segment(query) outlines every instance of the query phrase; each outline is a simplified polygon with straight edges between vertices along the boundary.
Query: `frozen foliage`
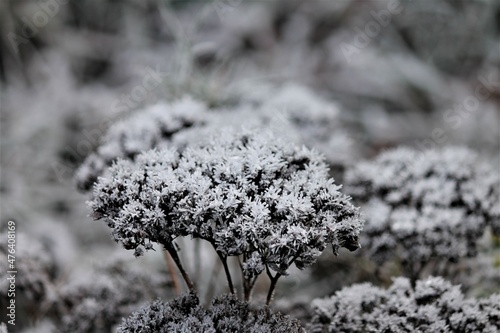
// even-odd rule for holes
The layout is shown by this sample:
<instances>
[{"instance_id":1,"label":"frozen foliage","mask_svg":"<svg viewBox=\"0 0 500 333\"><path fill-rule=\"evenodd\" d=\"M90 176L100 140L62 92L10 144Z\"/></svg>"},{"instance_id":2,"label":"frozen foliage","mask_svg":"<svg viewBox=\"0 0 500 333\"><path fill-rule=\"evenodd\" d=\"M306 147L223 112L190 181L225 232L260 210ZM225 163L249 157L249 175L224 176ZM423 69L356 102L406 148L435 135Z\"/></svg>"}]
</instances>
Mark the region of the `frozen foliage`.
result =
<instances>
[{"instance_id":1,"label":"frozen foliage","mask_svg":"<svg viewBox=\"0 0 500 333\"><path fill-rule=\"evenodd\" d=\"M228 333L232 332L249 333L306 333L298 322L279 313L273 313L268 307L257 309L251 309L248 303L239 301L235 296L223 295L216 298L208 309L203 308L194 294L189 294L177 298L167 303L158 300L136 311L128 318L124 319L117 331L123 333L162 333L170 332L189 333L194 332L217 333Z\"/></svg>"},{"instance_id":2,"label":"frozen foliage","mask_svg":"<svg viewBox=\"0 0 500 333\"><path fill-rule=\"evenodd\" d=\"M441 332L455 332L466 333L479 332L492 333L500 331L500 294L496 294L484 299L465 299L459 286L455 286L440 277L431 277L425 280L418 280L414 289L407 278L396 278L389 289L382 289L367 283L355 285L339 291L331 298L314 300L312 306L315 314L309 327L310 333L359 332L426 332L430 333Z\"/></svg>"},{"instance_id":3,"label":"frozen foliage","mask_svg":"<svg viewBox=\"0 0 500 333\"><path fill-rule=\"evenodd\" d=\"M96 153L90 155L76 173L75 177L79 188L85 190L89 190L105 168L109 166L119 158L134 159L136 155L152 148L166 146L175 133L195 125L199 125L205 121L205 105L187 97L169 104L163 103L154 105L128 118L118 122L111 126L98 148Z\"/></svg>"},{"instance_id":4,"label":"frozen foliage","mask_svg":"<svg viewBox=\"0 0 500 333\"><path fill-rule=\"evenodd\" d=\"M135 263L129 264L122 260L117 260L106 264L102 264L97 267L73 274L69 282L60 288L58 298L54 306L56 313L56 317L60 320L59 327L62 332L90 333L99 332L110 332L111 327L119 323L122 317L130 315L137 307L162 295L169 289L169 284L164 275L150 270L146 272Z\"/></svg>"},{"instance_id":5,"label":"frozen foliage","mask_svg":"<svg viewBox=\"0 0 500 333\"><path fill-rule=\"evenodd\" d=\"M1 324L0 322L0 333L8 333L7 325L6 324L2 322Z\"/></svg>"},{"instance_id":6,"label":"frozen foliage","mask_svg":"<svg viewBox=\"0 0 500 333\"><path fill-rule=\"evenodd\" d=\"M212 244L221 258L242 255L242 270L247 281L252 284L264 268L270 268L282 276L293 263L301 269L312 263L330 243L335 253L341 246L353 250L358 248L358 236L362 225L358 209L351 204L350 198L339 191L340 187L328 178L328 169L320 155L303 147L298 148L262 132L242 131L241 133L225 132L196 147L189 147L181 154L172 149L149 151L138 156L135 161L120 160L110 168L105 177L99 179L94 188L94 199L88 203L95 219L105 219L109 227L113 229L114 238L128 249L134 249L136 255L141 255L144 249L151 249L154 241L171 250L174 238L189 235L207 240Z\"/></svg>"},{"instance_id":7,"label":"frozen foliage","mask_svg":"<svg viewBox=\"0 0 500 333\"><path fill-rule=\"evenodd\" d=\"M405 148L397 149L383 153L373 161L359 164L347 173L346 178L349 192L359 203L363 203L367 221L365 230L366 239L363 243L372 259L381 263L395 256L399 257L403 263L414 263L423 264L436 257L455 261L463 257L474 256L477 251L477 243L489 223L497 233L499 216L498 182L493 170L483 163L474 152L465 148L452 147L421 152Z\"/></svg>"},{"instance_id":8,"label":"frozen foliage","mask_svg":"<svg viewBox=\"0 0 500 333\"><path fill-rule=\"evenodd\" d=\"M33 238L22 232L17 232L16 238L15 259L16 270L21 273L16 275L15 284L18 301L25 300L28 305L34 305L38 306L43 302L50 298L52 290L52 284L56 271L54 260L49 251L47 246L39 239ZM9 287L8 273L9 269L8 254L8 240L6 231L0 234L0 282L1 298L0 305L4 306L4 301L8 301L7 294Z\"/></svg>"},{"instance_id":9,"label":"frozen foliage","mask_svg":"<svg viewBox=\"0 0 500 333\"><path fill-rule=\"evenodd\" d=\"M352 162L358 153L358 148L345 130L345 126L341 126L340 113L340 107L335 103L324 98L303 85L288 83L279 87L269 84L248 84L235 88L233 93L241 105L250 105L255 108L255 113L266 122L270 123L274 130L293 135L295 140L299 143L304 144L308 147L316 149L325 155L328 162L335 167L344 167Z\"/></svg>"},{"instance_id":10,"label":"frozen foliage","mask_svg":"<svg viewBox=\"0 0 500 333\"><path fill-rule=\"evenodd\" d=\"M75 177L78 187L83 190L88 190L106 168L119 158L134 159L140 153L153 148L175 147L181 150L190 144L203 140L205 136L222 128L240 125L243 118L246 125L265 127L273 131L286 135L295 142L314 148L326 155L328 161L332 166L342 168L351 162L354 156L353 143L346 132L339 127L339 109L337 105L322 98L303 86L288 84L279 89L269 86L270 92L264 95L256 86L246 87L245 94L237 90L233 93L237 99L236 104L228 108L213 109L209 112L205 104L186 97L173 103L153 105L111 126L102 141L96 152L88 156L76 173Z\"/></svg>"}]
</instances>

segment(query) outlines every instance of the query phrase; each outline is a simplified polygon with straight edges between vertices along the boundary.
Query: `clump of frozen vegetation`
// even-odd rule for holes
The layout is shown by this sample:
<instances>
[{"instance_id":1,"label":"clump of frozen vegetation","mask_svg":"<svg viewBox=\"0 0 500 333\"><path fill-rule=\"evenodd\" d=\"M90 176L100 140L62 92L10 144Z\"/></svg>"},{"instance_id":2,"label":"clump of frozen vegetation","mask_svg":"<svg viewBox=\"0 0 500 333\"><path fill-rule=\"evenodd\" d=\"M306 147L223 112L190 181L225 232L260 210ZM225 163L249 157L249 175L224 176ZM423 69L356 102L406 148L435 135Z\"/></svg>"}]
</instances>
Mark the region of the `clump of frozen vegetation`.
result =
<instances>
[{"instance_id":1,"label":"clump of frozen vegetation","mask_svg":"<svg viewBox=\"0 0 500 333\"><path fill-rule=\"evenodd\" d=\"M170 104L164 103L157 104L140 111L129 118L120 121L111 126L109 130L103 138L101 143L96 152L87 157L85 161L77 171L75 176L79 189L88 190L107 167L119 158L125 158L133 160L137 155L152 148L167 146L174 134L184 129L204 123L206 115L206 105L186 97Z\"/></svg>"},{"instance_id":2,"label":"clump of frozen vegetation","mask_svg":"<svg viewBox=\"0 0 500 333\"><path fill-rule=\"evenodd\" d=\"M419 280L413 289L410 279L404 278L396 278L389 289L383 289L367 283L354 285L339 291L329 298L314 300L312 306L315 314L309 326L310 333L359 332L441 332L445 333L472 332L487 332L492 333L500 331L500 294L495 294L483 299L466 299L458 287L439 277L431 277L424 280Z\"/></svg>"},{"instance_id":3,"label":"clump of frozen vegetation","mask_svg":"<svg viewBox=\"0 0 500 333\"><path fill-rule=\"evenodd\" d=\"M310 266L326 247L332 245L335 254L341 246L353 251L359 247L358 238L362 225L359 210L351 204L350 198L339 191L341 187L328 177L328 168L321 155L304 147L298 148L262 131L225 132L180 153L174 149L152 150L136 156L135 161L118 160L94 186L94 197L89 203L94 219L104 219L112 230L114 238L126 248L135 250L136 256L154 247L152 243L159 243L171 254L192 291L194 286L182 267L174 243L176 238L186 236L203 239L210 243L223 263L231 293L235 292L227 262L229 257L238 257L243 278L244 297L248 300L259 274L265 271L271 281L267 300L269 304L278 279L294 264L300 269Z\"/></svg>"},{"instance_id":4,"label":"clump of frozen vegetation","mask_svg":"<svg viewBox=\"0 0 500 333\"><path fill-rule=\"evenodd\" d=\"M41 306L53 297L53 283L56 273L56 266L48 248L43 242L38 239L29 236L21 232L17 232L16 239L16 246L14 255L15 259L15 270L21 273L15 275L14 290L17 296L17 303L20 316L24 311L39 313ZM9 271L10 271L8 258L9 252L7 233L3 231L0 235L0 281L1 299L0 304L3 308L7 308L9 298L7 294L10 288Z\"/></svg>"},{"instance_id":5,"label":"clump of frozen vegetation","mask_svg":"<svg viewBox=\"0 0 500 333\"><path fill-rule=\"evenodd\" d=\"M406 148L401 148L385 152L372 161L361 163L349 171L346 176L348 191L362 205L368 221L364 230L366 237L363 244L369 256L376 262L380 264L396 257L400 259L412 278L416 278L427 262L434 258L443 258L453 262L461 258L475 256L479 240L483 235L487 226L491 225L494 232L498 233L499 213L498 177L488 165L482 162L474 152L465 148L451 147L420 152Z\"/></svg>"},{"instance_id":6,"label":"clump of frozen vegetation","mask_svg":"<svg viewBox=\"0 0 500 333\"><path fill-rule=\"evenodd\" d=\"M295 142L318 150L325 155L328 163L333 167L343 170L345 166L351 163L356 150L353 143L346 131L341 128L339 118L340 109L337 105L318 96L307 88L299 85L287 84L281 90L268 85L266 95L256 86L247 87L247 95L239 95L238 89L234 92L236 101L226 103L231 105L209 110L206 104L187 97L168 104L162 103L138 111L132 116L113 124L103 138L96 152L88 156L75 175L77 186L82 190L89 190L103 171L119 158L134 160L138 154L153 148L173 147L182 151L186 146L203 140L213 132L241 124L242 120L248 126L266 128L285 136Z\"/></svg>"},{"instance_id":7,"label":"clump of frozen vegetation","mask_svg":"<svg viewBox=\"0 0 500 333\"><path fill-rule=\"evenodd\" d=\"M119 323L122 317L129 315L140 306L159 297L169 294L170 286L165 273L160 273L150 269L146 270L135 263L131 263L124 260L114 260L80 271L74 272L68 281L59 288L58 297L53 307L55 316L58 320L59 329L63 332L90 333L103 332L110 332L113 327Z\"/></svg>"},{"instance_id":8,"label":"clump of frozen vegetation","mask_svg":"<svg viewBox=\"0 0 500 333\"><path fill-rule=\"evenodd\" d=\"M287 83L279 87L259 82L258 84L248 84L236 87L232 93L239 101L240 105L253 107L256 113L276 130L288 135L292 132L298 142L319 151L324 154L328 163L334 167L343 168L354 161L359 149L346 130L341 121L341 110L339 105L324 98L305 86L291 83Z\"/></svg>"},{"instance_id":9,"label":"clump of frozen vegetation","mask_svg":"<svg viewBox=\"0 0 500 333\"><path fill-rule=\"evenodd\" d=\"M211 306L207 309L201 306L196 295L191 293L174 299L166 303L158 300L141 308L129 317L124 319L117 331L123 333L131 332L138 333L188 332L202 332L225 333L235 332L248 333L305 333L299 322L281 314L272 312L268 307L256 309L252 309L248 303L240 301L234 295L222 295L213 300Z\"/></svg>"}]
</instances>

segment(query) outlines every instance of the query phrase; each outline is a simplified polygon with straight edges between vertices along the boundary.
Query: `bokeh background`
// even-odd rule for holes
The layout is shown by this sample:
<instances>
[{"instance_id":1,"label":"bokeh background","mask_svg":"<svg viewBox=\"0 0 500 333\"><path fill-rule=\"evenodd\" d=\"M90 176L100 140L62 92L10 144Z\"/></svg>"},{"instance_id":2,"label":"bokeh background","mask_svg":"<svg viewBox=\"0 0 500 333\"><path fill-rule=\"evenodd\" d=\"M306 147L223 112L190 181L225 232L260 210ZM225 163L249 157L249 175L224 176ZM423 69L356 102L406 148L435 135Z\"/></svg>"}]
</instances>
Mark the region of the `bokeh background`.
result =
<instances>
[{"instance_id":1,"label":"bokeh background","mask_svg":"<svg viewBox=\"0 0 500 333\"><path fill-rule=\"evenodd\" d=\"M329 140L339 133L324 132L326 145L317 148L330 158L335 179L342 181L342 167L370 158L391 147L407 145L421 150L448 145L464 145L476 150L500 171L500 0L418 0L262 1L229 0L197 1L135 0L0 0L1 218L2 229L9 220L15 220L19 230L40 242L52 261L52 278L62 284L78 271L98 264L106 258L133 257L113 242L104 223L91 221L85 204L88 194L77 191L73 176L78 167L99 144L99 139L112 123L160 101L174 101L188 94L215 110L267 99L283 92L284 87L300 87L322 102L334 104L336 127L344 139ZM385 284L373 277L373 267L352 255L333 260L331 252L307 272L295 273L283 282L279 292L295 296L275 306L303 317L301 305L316 297L331 293L348 283L367 281ZM467 273L455 280L469 287L468 292L478 294L500 289L498 243L496 250L486 252L478 275ZM23 326L27 330L52 330L51 324L41 314L34 321L28 312ZM163 266L161 252L136 260L149 267ZM292 101L295 89L288 92Z\"/></svg>"}]
</instances>

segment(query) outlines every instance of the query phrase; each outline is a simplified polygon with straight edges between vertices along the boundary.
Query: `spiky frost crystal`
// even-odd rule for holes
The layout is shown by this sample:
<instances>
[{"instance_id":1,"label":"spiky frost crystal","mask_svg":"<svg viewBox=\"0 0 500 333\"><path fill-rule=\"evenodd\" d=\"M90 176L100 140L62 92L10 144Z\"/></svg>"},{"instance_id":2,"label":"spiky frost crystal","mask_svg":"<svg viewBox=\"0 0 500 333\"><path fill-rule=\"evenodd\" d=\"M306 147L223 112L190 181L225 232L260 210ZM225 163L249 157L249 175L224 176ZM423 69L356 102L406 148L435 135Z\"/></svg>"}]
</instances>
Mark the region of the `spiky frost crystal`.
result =
<instances>
[{"instance_id":1,"label":"spiky frost crystal","mask_svg":"<svg viewBox=\"0 0 500 333\"><path fill-rule=\"evenodd\" d=\"M244 303L229 295L222 295L213 301L210 308L206 309L200 306L198 298L193 294L189 294L165 303L159 300L143 307L124 320L118 329L119 333L152 333L183 332L230 333L234 332L245 333L306 333L298 322L279 313L273 313L269 308L251 309L248 303Z\"/></svg>"},{"instance_id":2,"label":"spiky frost crystal","mask_svg":"<svg viewBox=\"0 0 500 333\"><path fill-rule=\"evenodd\" d=\"M500 332L500 294L496 294L484 299L465 299L459 286L455 286L440 277L431 277L425 280L418 280L414 289L411 285L410 280L403 278L396 278L389 289L382 289L367 283L356 285L340 290L333 297L313 301L312 306L315 314L309 326L310 333L363 332L389 332L456 333L482 332L489 333Z\"/></svg>"},{"instance_id":3,"label":"spiky frost crystal","mask_svg":"<svg viewBox=\"0 0 500 333\"><path fill-rule=\"evenodd\" d=\"M301 269L313 263L317 256L331 243L335 252L340 246L353 250L358 248L358 237L362 224L358 209L351 204L350 198L339 191L340 187L328 178L328 169L320 155L303 147L297 148L264 133L245 131L240 133L226 132L196 147L186 149L181 155L173 150L153 150L139 155L135 161L119 160L95 186L93 199L89 204L96 219L104 218L112 229L115 239L129 249L134 249L137 255L152 247L152 241L166 246L179 236L199 237L212 243L223 257L243 255L244 274L249 278L258 275L266 265L282 275L294 263Z\"/></svg>"},{"instance_id":4,"label":"spiky frost crystal","mask_svg":"<svg viewBox=\"0 0 500 333\"><path fill-rule=\"evenodd\" d=\"M472 151L465 148L452 147L421 152L405 148L401 148L383 153L373 161L360 163L346 174L347 190L363 207L367 220L364 232L367 238L363 242L363 246L374 260L380 263L397 256L405 262L415 262L424 263L435 257L444 258L454 261L462 257L474 256L477 249L477 243L489 223L493 227L493 232L498 232L499 216L498 175L487 165L479 160L478 156Z\"/></svg>"}]
</instances>

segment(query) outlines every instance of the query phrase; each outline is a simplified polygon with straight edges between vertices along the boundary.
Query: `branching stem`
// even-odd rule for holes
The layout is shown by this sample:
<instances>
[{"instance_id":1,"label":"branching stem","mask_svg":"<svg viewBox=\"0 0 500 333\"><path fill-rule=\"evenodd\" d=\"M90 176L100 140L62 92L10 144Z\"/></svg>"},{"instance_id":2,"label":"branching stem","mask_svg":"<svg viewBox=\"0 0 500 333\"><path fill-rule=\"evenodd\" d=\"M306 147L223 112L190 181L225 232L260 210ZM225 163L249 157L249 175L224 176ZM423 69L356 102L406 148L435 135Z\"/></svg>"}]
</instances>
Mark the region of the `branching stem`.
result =
<instances>
[{"instance_id":1,"label":"branching stem","mask_svg":"<svg viewBox=\"0 0 500 333\"><path fill-rule=\"evenodd\" d=\"M196 290L194 284L185 270L180 259L176 250L171 242L169 242L166 247L166 249L172 258L180 272L188 288L191 292L196 292Z\"/></svg>"}]
</instances>

